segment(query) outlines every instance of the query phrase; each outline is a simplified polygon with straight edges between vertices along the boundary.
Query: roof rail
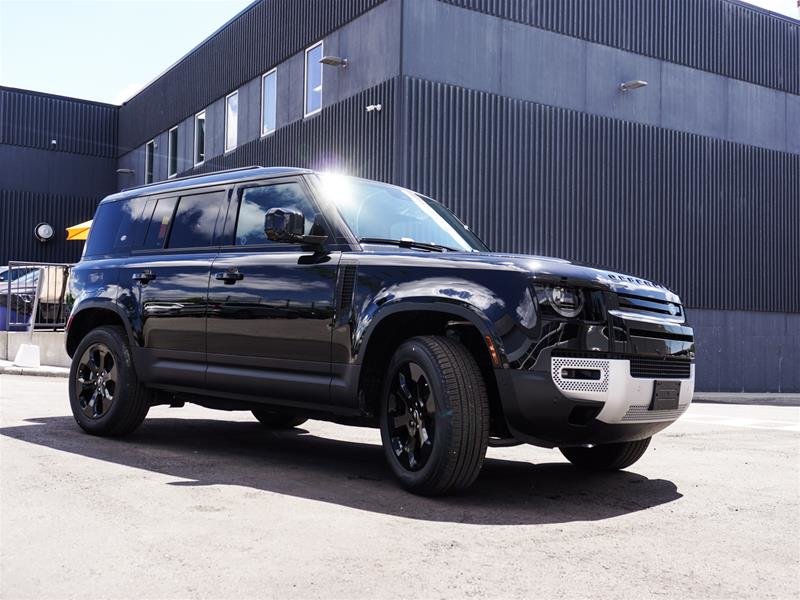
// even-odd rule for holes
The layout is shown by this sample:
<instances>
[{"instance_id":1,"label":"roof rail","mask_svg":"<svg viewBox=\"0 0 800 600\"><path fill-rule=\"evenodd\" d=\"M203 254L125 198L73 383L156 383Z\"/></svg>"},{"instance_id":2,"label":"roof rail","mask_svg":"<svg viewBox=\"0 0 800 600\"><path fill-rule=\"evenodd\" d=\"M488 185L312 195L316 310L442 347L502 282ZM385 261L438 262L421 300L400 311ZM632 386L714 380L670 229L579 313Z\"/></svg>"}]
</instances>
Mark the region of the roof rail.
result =
<instances>
[{"instance_id":1,"label":"roof rail","mask_svg":"<svg viewBox=\"0 0 800 600\"><path fill-rule=\"evenodd\" d=\"M259 165L253 165L249 166L230 169L226 169L204 173L202 173L180 177L176 177L137 186L133 186L128 188L125 188L121 191L128 191L134 189L138 189L167 184L168 183L217 174L222 173L229 173L262 168L265 168Z\"/></svg>"}]
</instances>

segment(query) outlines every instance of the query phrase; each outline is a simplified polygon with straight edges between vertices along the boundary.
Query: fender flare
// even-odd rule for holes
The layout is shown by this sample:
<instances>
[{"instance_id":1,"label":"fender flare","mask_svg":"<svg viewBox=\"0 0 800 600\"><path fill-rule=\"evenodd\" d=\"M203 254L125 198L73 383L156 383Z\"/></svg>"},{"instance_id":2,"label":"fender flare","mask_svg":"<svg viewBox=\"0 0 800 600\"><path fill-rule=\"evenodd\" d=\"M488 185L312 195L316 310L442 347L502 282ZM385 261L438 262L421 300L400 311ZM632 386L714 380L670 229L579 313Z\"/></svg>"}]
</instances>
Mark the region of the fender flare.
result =
<instances>
[{"instance_id":1,"label":"fender flare","mask_svg":"<svg viewBox=\"0 0 800 600\"><path fill-rule=\"evenodd\" d=\"M78 310L71 312L65 331L66 331L65 347L69 348L70 334L74 320L77 316L88 310L97 309L114 313L118 316L124 327L130 343L132 347L137 346L130 322L128 316L122 308L115 302L109 299L101 301L102 300L93 299L80 302Z\"/></svg>"},{"instance_id":2,"label":"fender flare","mask_svg":"<svg viewBox=\"0 0 800 600\"><path fill-rule=\"evenodd\" d=\"M357 357L356 364L361 364L363 360L362 348L367 348L373 333L386 318L400 313L426 311L447 314L468 321L473 324L483 337L490 337L500 357L502 362L506 362L502 342L494 330L490 321L484 318L479 310L470 304L451 300L433 300L427 299L413 300L405 298L398 302L379 308L374 318L362 335L354 339L354 349Z\"/></svg>"}]
</instances>

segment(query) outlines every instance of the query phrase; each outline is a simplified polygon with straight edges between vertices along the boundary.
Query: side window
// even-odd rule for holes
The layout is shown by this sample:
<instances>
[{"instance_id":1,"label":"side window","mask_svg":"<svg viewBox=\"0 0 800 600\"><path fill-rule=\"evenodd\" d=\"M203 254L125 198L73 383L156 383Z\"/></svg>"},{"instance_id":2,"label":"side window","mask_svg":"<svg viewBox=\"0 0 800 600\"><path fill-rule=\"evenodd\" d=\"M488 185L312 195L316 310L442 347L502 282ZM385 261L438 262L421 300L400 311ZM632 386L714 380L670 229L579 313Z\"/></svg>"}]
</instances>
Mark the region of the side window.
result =
<instances>
[{"instance_id":1,"label":"side window","mask_svg":"<svg viewBox=\"0 0 800 600\"><path fill-rule=\"evenodd\" d=\"M305 220L305 234L309 234L314 224L316 212L310 200L302 187L299 183L283 183L277 184L246 188L241 195L236 231L235 244L239 246L274 243L268 240L264 231L264 223L266 212L272 208L286 208L302 212Z\"/></svg>"},{"instance_id":2,"label":"side window","mask_svg":"<svg viewBox=\"0 0 800 600\"><path fill-rule=\"evenodd\" d=\"M177 208L167 246L169 248L188 248L212 246L216 224L225 196L225 192L215 192L181 197Z\"/></svg>"},{"instance_id":3,"label":"side window","mask_svg":"<svg viewBox=\"0 0 800 600\"><path fill-rule=\"evenodd\" d=\"M165 239L166 239L172 219L177 198L162 198L157 201L152 214L144 241L141 248L146 250L163 248Z\"/></svg>"},{"instance_id":4,"label":"side window","mask_svg":"<svg viewBox=\"0 0 800 600\"><path fill-rule=\"evenodd\" d=\"M121 254L130 249L133 241L133 230L143 208L143 200L138 198L102 204L99 208L93 220L91 231L86 247L85 256L95 256Z\"/></svg>"}]
</instances>

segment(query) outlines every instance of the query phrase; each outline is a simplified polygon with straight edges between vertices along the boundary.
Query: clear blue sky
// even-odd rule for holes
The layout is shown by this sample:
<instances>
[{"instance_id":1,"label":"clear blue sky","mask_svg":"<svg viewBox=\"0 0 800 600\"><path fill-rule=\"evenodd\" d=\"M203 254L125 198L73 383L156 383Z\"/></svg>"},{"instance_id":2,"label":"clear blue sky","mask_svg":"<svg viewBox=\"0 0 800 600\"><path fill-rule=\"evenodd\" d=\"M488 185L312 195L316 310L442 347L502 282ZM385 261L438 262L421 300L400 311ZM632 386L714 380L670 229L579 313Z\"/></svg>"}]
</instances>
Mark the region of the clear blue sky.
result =
<instances>
[{"instance_id":1,"label":"clear blue sky","mask_svg":"<svg viewBox=\"0 0 800 600\"><path fill-rule=\"evenodd\" d=\"M126 100L253 1L251 0L0 0L0 84L94 100L116 103Z\"/></svg>"},{"instance_id":2,"label":"clear blue sky","mask_svg":"<svg viewBox=\"0 0 800 600\"><path fill-rule=\"evenodd\" d=\"M238 12L250 4L252 0L0 0L0 84L101 101L119 103L127 99L185 54ZM795 17L800 17L796 0L752 0L754 4Z\"/></svg>"}]
</instances>

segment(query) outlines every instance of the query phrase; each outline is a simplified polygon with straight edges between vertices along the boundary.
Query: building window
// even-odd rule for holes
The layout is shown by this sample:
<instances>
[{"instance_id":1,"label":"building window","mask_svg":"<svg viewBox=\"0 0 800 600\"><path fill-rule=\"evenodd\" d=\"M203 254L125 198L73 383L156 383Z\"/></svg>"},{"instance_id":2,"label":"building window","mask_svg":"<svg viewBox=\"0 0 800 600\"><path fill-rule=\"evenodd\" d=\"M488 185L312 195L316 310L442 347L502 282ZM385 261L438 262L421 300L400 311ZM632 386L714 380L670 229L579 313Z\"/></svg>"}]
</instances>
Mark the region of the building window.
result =
<instances>
[{"instance_id":1,"label":"building window","mask_svg":"<svg viewBox=\"0 0 800 600\"><path fill-rule=\"evenodd\" d=\"M263 136L273 132L276 128L276 111L277 89L277 70L274 69L262 76L262 91L261 124L261 135Z\"/></svg>"},{"instance_id":2,"label":"building window","mask_svg":"<svg viewBox=\"0 0 800 600\"><path fill-rule=\"evenodd\" d=\"M176 126L169 130L168 137L168 177L174 177L178 171L178 127Z\"/></svg>"},{"instance_id":3,"label":"building window","mask_svg":"<svg viewBox=\"0 0 800 600\"><path fill-rule=\"evenodd\" d=\"M154 182L154 159L155 141L151 139L145 146L145 185Z\"/></svg>"},{"instance_id":4,"label":"building window","mask_svg":"<svg viewBox=\"0 0 800 600\"><path fill-rule=\"evenodd\" d=\"M202 111L195 116L195 122L194 131L195 135L194 154L194 165L197 166L203 163L205 159L205 141L206 115L205 111Z\"/></svg>"},{"instance_id":5,"label":"building window","mask_svg":"<svg viewBox=\"0 0 800 600\"><path fill-rule=\"evenodd\" d=\"M320 111L322 107L322 71L323 65L319 62L323 57L323 41L319 42L305 51L305 116L309 116Z\"/></svg>"},{"instance_id":6,"label":"building window","mask_svg":"<svg viewBox=\"0 0 800 600\"><path fill-rule=\"evenodd\" d=\"M238 138L238 91L230 94L226 97L225 106L225 152L233 151L237 146Z\"/></svg>"}]
</instances>

